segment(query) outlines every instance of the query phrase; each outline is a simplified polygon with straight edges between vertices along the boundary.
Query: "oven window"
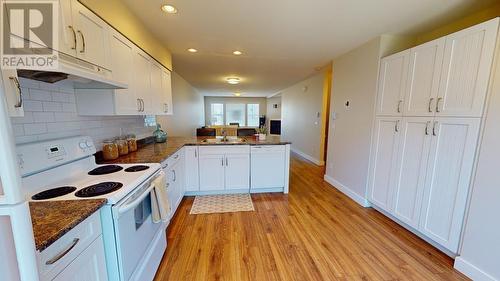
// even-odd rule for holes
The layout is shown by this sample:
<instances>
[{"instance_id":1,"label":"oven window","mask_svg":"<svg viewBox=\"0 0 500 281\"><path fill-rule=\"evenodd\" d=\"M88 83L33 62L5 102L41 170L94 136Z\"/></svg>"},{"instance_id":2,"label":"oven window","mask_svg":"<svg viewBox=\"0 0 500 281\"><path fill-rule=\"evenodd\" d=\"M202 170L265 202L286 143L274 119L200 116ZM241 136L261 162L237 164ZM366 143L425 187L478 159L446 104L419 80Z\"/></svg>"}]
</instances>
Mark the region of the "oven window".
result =
<instances>
[{"instance_id":1,"label":"oven window","mask_svg":"<svg viewBox=\"0 0 500 281\"><path fill-rule=\"evenodd\" d=\"M149 195L145 197L143 201L134 209L135 225L136 230L139 229L146 220L151 214L151 197L150 193Z\"/></svg>"}]
</instances>

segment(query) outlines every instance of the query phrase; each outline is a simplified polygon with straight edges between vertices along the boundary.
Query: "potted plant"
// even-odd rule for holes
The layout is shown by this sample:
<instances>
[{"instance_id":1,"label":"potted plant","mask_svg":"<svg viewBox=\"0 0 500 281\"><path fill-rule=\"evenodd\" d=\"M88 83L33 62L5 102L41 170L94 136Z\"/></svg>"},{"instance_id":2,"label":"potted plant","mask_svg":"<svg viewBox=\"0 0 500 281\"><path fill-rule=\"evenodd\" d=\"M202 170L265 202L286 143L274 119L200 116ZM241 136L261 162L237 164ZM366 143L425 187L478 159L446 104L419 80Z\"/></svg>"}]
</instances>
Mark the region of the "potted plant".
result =
<instances>
[{"instance_id":1,"label":"potted plant","mask_svg":"<svg viewBox=\"0 0 500 281\"><path fill-rule=\"evenodd\" d=\"M257 129L258 137L258 139L262 141L265 140L266 140L267 130L268 129L264 126L262 126Z\"/></svg>"}]
</instances>

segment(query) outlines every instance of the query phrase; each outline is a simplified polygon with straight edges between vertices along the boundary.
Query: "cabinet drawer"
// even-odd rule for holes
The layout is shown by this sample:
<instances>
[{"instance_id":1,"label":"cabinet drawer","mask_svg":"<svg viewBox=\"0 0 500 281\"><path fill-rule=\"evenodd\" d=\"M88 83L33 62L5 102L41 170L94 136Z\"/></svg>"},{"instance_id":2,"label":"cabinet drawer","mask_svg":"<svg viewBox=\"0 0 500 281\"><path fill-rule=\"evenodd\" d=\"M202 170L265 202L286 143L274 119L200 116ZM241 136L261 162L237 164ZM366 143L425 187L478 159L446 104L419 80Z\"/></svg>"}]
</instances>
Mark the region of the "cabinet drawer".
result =
<instances>
[{"instance_id":1,"label":"cabinet drawer","mask_svg":"<svg viewBox=\"0 0 500 281\"><path fill-rule=\"evenodd\" d=\"M37 258L40 277L40 280L51 280L63 270L68 265L102 233L100 221L99 211L95 213L68 232L46 249L41 252L37 252Z\"/></svg>"},{"instance_id":2,"label":"cabinet drawer","mask_svg":"<svg viewBox=\"0 0 500 281\"><path fill-rule=\"evenodd\" d=\"M162 163L162 168L165 169L169 169L173 166L178 162L180 161L182 156L183 156L183 148L173 154L167 159L163 162Z\"/></svg>"},{"instance_id":3,"label":"cabinet drawer","mask_svg":"<svg viewBox=\"0 0 500 281\"><path fill-rule=\"evenodd\" d=\"M224 154L240 154L249 153L250 151L250 146L248 145L215 145L213 146L201 146L199 149L200 155L205 155Z\"/></svg>"},{"instance_id":4,"label":"cabinet drawer","mask_svg":"<svg viewBox=\"0 0 500 281\"><path fill-rule=\"evenodd\" d=\"M278 152L285 152L285 145L267 145L263 146L252 146L251 149L251 153L259 153Z\"/></svg>"}]
</instances>

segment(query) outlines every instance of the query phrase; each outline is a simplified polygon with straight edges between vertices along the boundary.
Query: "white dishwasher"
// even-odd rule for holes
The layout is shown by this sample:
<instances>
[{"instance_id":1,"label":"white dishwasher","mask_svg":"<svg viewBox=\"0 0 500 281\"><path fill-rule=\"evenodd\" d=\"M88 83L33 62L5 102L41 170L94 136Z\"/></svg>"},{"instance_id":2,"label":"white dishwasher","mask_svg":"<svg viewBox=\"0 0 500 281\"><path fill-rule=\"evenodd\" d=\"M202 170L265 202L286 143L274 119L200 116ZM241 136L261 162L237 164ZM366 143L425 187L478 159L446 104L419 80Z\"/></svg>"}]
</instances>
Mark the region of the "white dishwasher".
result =
<instances>
[{"instance_id":1,"label":"white dishwasher","mask_svg":"<svg viewBox=\"0 0 500 281\"><path fill-rule=\"evenodd\" d=\"M280 188L283 189L285 185L285 177L286 159L285 155L286 151L285 145L264 145L262 146L251 146L251 191L255 191L259 192L263 189L276 189Z\"/></svg>"}]
</instances>

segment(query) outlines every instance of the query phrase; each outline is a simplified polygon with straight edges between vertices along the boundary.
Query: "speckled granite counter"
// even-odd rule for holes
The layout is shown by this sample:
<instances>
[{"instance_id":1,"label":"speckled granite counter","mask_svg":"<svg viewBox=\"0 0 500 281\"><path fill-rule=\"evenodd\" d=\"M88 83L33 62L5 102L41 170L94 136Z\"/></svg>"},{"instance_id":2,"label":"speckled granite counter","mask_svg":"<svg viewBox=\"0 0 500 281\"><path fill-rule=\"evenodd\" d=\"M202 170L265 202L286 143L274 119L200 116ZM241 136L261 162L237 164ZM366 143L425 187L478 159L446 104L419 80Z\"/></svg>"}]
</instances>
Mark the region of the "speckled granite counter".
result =
<instances>
[{"instance_id":1,"label":"speckled granite counter","mask_svg":"<svg viewBox=\"0 0 500 281\"><path fill-rule=\"evenodd\" d=\"M266 140L262 141L257 140L253 137L239 137L246 141L235 143L231 142L227 143L223 142L219 143L208 143L203 141L215 137L168 137L167 142L163 143L148 144L140 148L136 152L130 153L115 160L107 161L99 161L101 164L106 163L160 163L172 155L184 146L203 145L279 145L290 144L290 142L284 141L283 142L279 136L267 136Z\"/></svg>"},{"instance_id":2,"label":"speckled granite counter","mask_svg":"<svg viewBox=\"0 0 500 281\"><path fill-rule=\"evenodd\" d=\"M94 199L90 200L75 200L53 201L29 202L36 248L39 252L45 249L77 225L102 207L106 203L106 199Z\"/></svg>"}]
</instances>

